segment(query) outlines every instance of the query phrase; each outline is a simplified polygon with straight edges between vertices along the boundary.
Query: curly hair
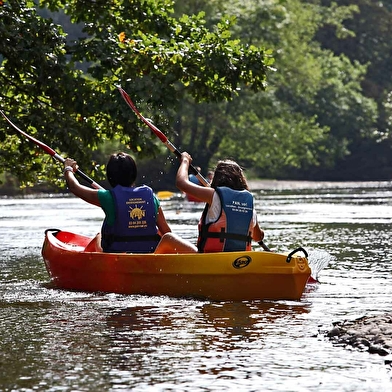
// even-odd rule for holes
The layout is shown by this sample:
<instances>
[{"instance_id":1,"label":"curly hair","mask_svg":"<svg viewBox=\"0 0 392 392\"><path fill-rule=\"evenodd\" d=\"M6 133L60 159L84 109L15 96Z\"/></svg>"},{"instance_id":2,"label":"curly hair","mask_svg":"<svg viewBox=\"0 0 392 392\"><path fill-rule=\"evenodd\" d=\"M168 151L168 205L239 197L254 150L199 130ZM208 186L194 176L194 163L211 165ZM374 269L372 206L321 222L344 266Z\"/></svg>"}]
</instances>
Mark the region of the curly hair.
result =
<instances>
[{"instance_id":1,"label":"curly hair","mask_svg":"<svg viewBox=\"0 0 392 392\"><path fill-rule=\"evenodd\" d=\"M221 186L225 186L235 190L249 190L247 182L242 169L235 161L229 160L224 160L222 161L218 161L217 165L215 169L213 179L211 185L214 189Z\"/></svg>"},{"instance_id":2,"label":"curly hair","mask_svg":"<svg viewBox=\"0 0 392 392\"><path fill-rule=\"evenodd\" d=\"M136 179L137 175L137 168L136 164L134 160L130 155L123 152L111 154L106 168L107 178L111 186L114 187L117 185L120 185L125 187L129 187L133 185Z\"/></svg>"}]
</instances>

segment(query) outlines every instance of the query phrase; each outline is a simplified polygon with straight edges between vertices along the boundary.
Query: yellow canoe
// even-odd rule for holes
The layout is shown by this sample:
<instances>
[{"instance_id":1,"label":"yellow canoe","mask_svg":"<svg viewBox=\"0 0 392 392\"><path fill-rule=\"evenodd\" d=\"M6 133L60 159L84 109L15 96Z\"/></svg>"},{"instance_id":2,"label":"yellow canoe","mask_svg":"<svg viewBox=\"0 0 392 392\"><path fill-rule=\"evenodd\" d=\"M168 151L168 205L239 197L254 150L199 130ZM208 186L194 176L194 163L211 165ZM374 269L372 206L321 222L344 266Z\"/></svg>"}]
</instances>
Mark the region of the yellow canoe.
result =
<instances>
[{"instance_id":1,"label":"yellow canoe","mask_svg":"<svg viewBox=\"0 0 392 392\"><path fill-rule=\"evenodd\" d=\"M305 252L301 247L287 255L278 253L257 251L181 254L146 254L104 253L95 250L93 238L58 230L51 229L46 230L42 253L47 270L55 287L63 289L93 292L109 292L122 294L163 295L174 297L189 297L216 301L269 300L285 299L290 300L300 300L311 272Z\"/></svg>"},{"instance_id":2,"label":"yellow canoe","mask_svg":"<svg viewBox=\"0 0 392 392\"><path fill-rule=\"evenodd\" d=\"M158 191L157 193L157 197L161 200L173 198L171 197L175 196L175 193L170 191Z\"/></svg>"}]
</instances>

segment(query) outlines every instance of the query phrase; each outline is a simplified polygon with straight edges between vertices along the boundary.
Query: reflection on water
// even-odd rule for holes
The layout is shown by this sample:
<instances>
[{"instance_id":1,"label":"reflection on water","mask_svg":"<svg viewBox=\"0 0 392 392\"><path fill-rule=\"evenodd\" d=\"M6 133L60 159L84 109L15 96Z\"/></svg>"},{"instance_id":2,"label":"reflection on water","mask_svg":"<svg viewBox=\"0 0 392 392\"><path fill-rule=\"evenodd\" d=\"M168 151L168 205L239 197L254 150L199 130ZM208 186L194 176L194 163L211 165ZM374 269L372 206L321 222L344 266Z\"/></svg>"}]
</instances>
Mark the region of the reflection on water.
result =
<instances>
[{"instance_id":1,"label":"reflection on water","mask_svg":"<svg viewBox=\"0 0 392 392\"><path fill-rule=\"evenodd\" d=\"M329 329L332 322L390 311L392 298L390 232L392 217L392 183L365 183L338 184L270 182L255 192L261 225L265 228L267 245L276 251L290 251L301 245L308 251L312 271L322 283L308 285L301 301L260 301L215 303L195 300L62 291L51 288L40 253L45 229L52 227L93 235L99 231L103 215L100 210L74 198L0 199L0 239L2 246L0 261L0 328L2 347L0 354L0 390L95 391L101 390L158 391L220 391L224 390L259 391L386 391L391 389L391 375L380 357L333 346L321 332ZM203 205L185 202L181 197L161 202L173 231L196 242L198 221Z\"/></svg>"}]
</instances>

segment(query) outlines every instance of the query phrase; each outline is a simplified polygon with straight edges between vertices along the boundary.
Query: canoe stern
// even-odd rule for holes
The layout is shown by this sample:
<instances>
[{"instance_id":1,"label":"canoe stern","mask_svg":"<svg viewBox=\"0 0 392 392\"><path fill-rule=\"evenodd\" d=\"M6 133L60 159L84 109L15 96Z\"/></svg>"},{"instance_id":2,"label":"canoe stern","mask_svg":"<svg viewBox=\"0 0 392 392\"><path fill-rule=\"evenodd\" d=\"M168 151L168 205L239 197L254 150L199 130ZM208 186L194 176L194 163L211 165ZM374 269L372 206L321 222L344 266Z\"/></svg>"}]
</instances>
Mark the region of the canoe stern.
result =
<instances>
[{"instance_id":1,"label":"canoe stern","mask_svg":"<svg viewBox=\"0 0 392 392\"><path fill-rule=\"evenodd\" d=\"M56 236L47 232L42 250L45 265L53 283L57 288L95 292L110 292L122 294L163 295L174 297L190 297L216 301L271 300L283 299L292 300L300 300L311 272L306 257L301 255L294 255L288 263L286 255L269 252L224 252L204 254L115 254L83 251L92 238L81 237L79 242L70 236L70 243L63 242L65 235Z\"/></svg>"}]
</instances>

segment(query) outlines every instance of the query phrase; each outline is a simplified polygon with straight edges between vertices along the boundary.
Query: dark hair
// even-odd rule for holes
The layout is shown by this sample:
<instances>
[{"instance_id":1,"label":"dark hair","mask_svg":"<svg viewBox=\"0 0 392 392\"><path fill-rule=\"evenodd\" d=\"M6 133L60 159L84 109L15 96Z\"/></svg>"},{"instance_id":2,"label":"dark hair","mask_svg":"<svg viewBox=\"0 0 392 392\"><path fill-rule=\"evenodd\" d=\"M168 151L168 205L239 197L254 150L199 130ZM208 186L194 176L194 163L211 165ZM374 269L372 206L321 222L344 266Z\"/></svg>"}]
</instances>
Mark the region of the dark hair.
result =
<instances>
[{"instance_id":1,"label":"dark hair","mask_svg":"<svg viewBox=\"0 0 392 392\"><path fill-rule=\"evenodd\" d=\"M136 180L137 174L137 169L136 164L134 160L130 155L123 152L119 152L111 155L107 164L106 172L108 181L112 187L119 185L126 187L132 186Z\"/></svg>"},{"instance_id":2,"label":"dark hair","mask_svg":"<svg viewBox=\"0 0 392 392\"><path fill-rule=\"evenodd\" d=\"M242 169L235 161L229 160L224 160L218 162L214 172L213 181L212 179L211 187L215 189L216 188L221 186L225 186L235 190L249 190L248 185Z\"/></svg>"}]
</instances>

